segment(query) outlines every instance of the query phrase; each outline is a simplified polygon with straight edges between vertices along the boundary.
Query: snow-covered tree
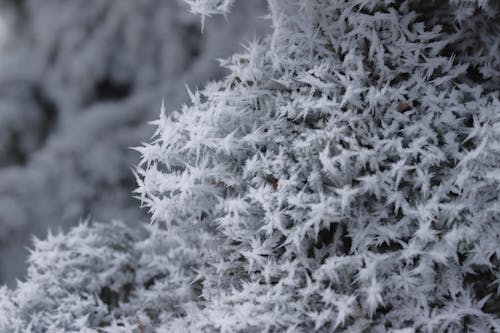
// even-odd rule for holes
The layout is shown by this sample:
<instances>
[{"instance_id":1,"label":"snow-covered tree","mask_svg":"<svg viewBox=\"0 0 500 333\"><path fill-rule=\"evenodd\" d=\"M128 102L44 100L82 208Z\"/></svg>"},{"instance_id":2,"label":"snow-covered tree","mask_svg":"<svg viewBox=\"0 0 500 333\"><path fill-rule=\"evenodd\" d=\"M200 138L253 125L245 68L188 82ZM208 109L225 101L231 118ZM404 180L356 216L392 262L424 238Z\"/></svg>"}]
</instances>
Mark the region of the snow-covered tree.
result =
<instances>
[{"instance_id":1,"label":"snow-covered tree","mask_svg":"<svg viewBox=\"0 0 500 333\"><path fill-rule=\"evenodd\" d=\"M130 223L146 217L130 194L136 185L130 168L138 162L138 155L129 148L150 137L152 128L146 124L157 116L157 105L164 97L173 109L188 99L183 83L197 85L223 74L215 58L225 57L240 46L240 40L257 28L253 18L260 14L264 5L262 0L249 4L243 2L234 7L235 15L226 20L222 17L211 19L202 34L199 17L190 15L183 1L137 0L21 0L2 0L0 10L3 24L9 28L0 55L0 282L11 281L20 274L27 254L24 249L33 233L41 237L48 227L68 227L76 224L79 219L90 215L96 220L107 221L116 218Z\"/></svg>"}]
</instances>

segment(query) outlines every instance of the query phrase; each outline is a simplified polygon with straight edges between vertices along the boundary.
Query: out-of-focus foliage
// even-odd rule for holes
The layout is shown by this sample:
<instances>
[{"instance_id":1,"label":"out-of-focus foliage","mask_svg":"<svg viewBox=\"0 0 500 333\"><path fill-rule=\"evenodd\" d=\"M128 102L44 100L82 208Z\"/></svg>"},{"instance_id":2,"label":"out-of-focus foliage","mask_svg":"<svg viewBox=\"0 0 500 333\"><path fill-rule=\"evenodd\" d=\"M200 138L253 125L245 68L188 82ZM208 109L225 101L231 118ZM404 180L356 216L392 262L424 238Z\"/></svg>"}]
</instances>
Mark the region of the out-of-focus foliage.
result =
<instances>
[{"instance_id":1,"label":"out-of-focus foliage","mask_svg":"<svg viewBox=\"0 0 500 333\"><path fill-rule=\"evenodd\" d=\"M140 230L127 228L123 223L115 222L106 224L81 224L67 233L50 234L45 241L36 240L29 260L30 264L26 281L19 284L17 290L9 291L4 287L0 289L0 332L142 332L153 332L153 328L185 315L183 304L196 299L196 285L192 284L195 269L198 264L200 248L199 241L175 237L176 229L165 231L154 225Z\"/></svg>"},{"instance_id":2,"label":"out-of-focus foliage","mask_svg":"<svg viewBox=\"0 0 500 333\"><path fill-rule=\"evenodd\" d=\"M240 39L249 37L258 25L252 20L263 12L264 2L242 3L235 7L235 15L225 20L221 17L212 19L202 35L199 17L189 14L183 1L135 0L44 0L2 1L2 15L10 28L9 37L0 54L0 281L10 281L21 272L26 254L25 248L32 234L43 235L47 228L68 227L87 215L100 220L121 219L128 222L143 219L143 214L130 195L135 185L131 168L138 160L137 154L128 148L148 139L153 131L146 123L157 116L157 104L164 98L173 109L187 99L184 84L195 85L222 75L215 58L226 56L240 45Z\"/></svg>"}]
</instances>

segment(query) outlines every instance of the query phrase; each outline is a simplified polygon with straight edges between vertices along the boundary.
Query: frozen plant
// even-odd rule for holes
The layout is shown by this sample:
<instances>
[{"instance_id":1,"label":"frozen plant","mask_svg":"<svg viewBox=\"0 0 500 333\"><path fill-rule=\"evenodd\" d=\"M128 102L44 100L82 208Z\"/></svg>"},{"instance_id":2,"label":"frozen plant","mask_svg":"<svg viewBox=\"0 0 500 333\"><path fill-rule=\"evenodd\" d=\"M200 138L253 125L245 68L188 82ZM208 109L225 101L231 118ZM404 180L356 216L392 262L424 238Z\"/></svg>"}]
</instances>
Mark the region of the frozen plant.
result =
<instances>
[{"instance_id":1,"label":"frozen plant","mask_svg":"<svg viewBox=\"0 0 500 333\"><path fill-rule=\"evenodd\" d=\"M216 14L221 14L226 15L230 12L232 7L234 3L234 0L184 0L190 7L192 13L201 15L202 19L202 30L203 30L206 17L209 17Z\"/></svg>"},{"instance_id":2,"label":"frozen plant","mask_svg":"<svg viewBox=\"0 0 500 333\"><path fill-rule=\"evenodd\" d=\"M35 240L35 246L30 255L27 280L19 283L17 290L11 291L4 287L0 288L0 332L113 332L151 332L163 322L170 322L184 315L183 303L195 300L196 286L192 282L198 259L198 246L196 241L188 241L175 236L176 229L167 231L155 226L139 230L133 230L118 222L103 224L84 222L67 233L49 234L45 241Z\"/></svg>"},{"instance_id":3,"label":"frozen plant","mask_svg":"<svg viewBox=\"0 0 500 333\"><path fill-rule=\"evenodd\" d=\"M138 148L143 158L135 173L139 184L136 194L150 211L154 226L143 234L120 225L81 226L64 235L58 234L36 245L31 257L28 279L15 290L0 290L0 310L9 315L0 319L0 331L173 332L500 332L500 222L500 41L500 21L495 2L476 1L310 0L269 0L273 31L267 38L250 41L243 52L222 63L230 72L224 80L207 84L203 90L190 92L192 104L168 115L163 109L152 141Z\"/></svg>"},{"instance_id":4,"label":"frozen plant","mask_svg":"<svg viewBox=\"0 0 500 333\"><path fill-rule=\"evenodd\" d=\"M204 90L191 93L192 104L175 113L160 115L154 140L140 148L143 158L138 171L138 195L151 212L153 221L171 225L206 225L217 247L204 253L204 263L197 274L203 285L201 301L178 322L187 331L255 332L266 331L321 332L406 330L411 332L462 331L488 332L500 330L500 247L500 104L499 100L500 74L500 19L495 1L419 1L363 0L353 1L269 1L274 31L267 39L251 41L244 52L223 63L231 71L225 80L207 85Z\"/></svg>"}]
</instances>

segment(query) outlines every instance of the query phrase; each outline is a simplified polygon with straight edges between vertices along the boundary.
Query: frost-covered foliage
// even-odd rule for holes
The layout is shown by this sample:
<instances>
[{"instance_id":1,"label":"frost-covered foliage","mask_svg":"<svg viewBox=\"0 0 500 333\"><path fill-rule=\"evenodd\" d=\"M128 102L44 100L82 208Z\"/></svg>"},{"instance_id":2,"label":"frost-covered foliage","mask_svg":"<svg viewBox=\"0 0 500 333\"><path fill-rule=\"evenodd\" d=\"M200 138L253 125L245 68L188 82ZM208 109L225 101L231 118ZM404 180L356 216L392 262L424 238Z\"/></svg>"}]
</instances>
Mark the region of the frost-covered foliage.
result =
<instances>
[{"instance_id":1,"label":"frost-covered foliage","mask_svg":"<svg viewBox=\"0 0 500 333\"><path fill-rule=\"evenodd\" d=\"M199 260L199 242L179 238L175 236L176 229L164 230L155 225L139 231L130 229L121 223L115 222L106 224L81 224L67 233L49 234L47 241L36 240L29 261L30 265L26 281L19 284L18 289L10 291L4 287L0 289L0 332L114 332L135 332L148 333L163 323L168 323L185 314L182 304L195 299L197 286L192 283L195 268Z\"/></svg>"},{"instance_id":2,"label":"frost-covered foliage","mask_svg":"<svg viewBox=\"0 0 500 333\"><path fill-rule=\"evenodd\" d=\"M0 58L0 284L19 275L31 234L44 235L48 226L67 228L83 217L90 215L95 219L107 221L115 218L130 222L145 218L130 193L136 185L130 168L138 162L137 154L128 149L149 138L152 133L146 122L157 117L157 104L164 98L173 109L188 99L183 83L195 85L220 76L222 72L215 59L226 56L239 47L241 38L252 33L256 26L251 17L259 15L264 7L263 0L234 6L234 15L226 21L223 17L210 19L202 35L198 16L188 14L187 5L179 0L42 0L0 0L0 13L10 30L6 37L12 37L2 44Z\"/></svg>"},{"instance_id":3,"label":"frost-covered foliage","mask_svg":"<svg viewBox=\"0 0 500 333\"><path fill-rule=\"evenodd\" d=\"M494 10L495 2L358 0L277 0L269 2L274 31L267 39L250 41L245 50L223 63L231 71L225 80L209 84L201 91L190 92L191 105L169 115L162 111L153 141L138 148L143 159L136 171L139 187L136 192L157 223L145 231L134 231L120 224L82 225L66 234L51 235L47 241L35 241L27 279L14 290L0 288L0 330L12 332L313 332L500 332L500 102L499 15Z\"/></svg>"},{"instance_id":4,"label":"frost-covered foliage","mask_svg":"<svg viewBox=\"0 0 500 333\"><path fill-rule=\"evenodd\" d=\"M190 7L192 13L201 15L202 19L202 27L204 24L205 18L214 15L218 14L227 15L231 10L235 0L184 0Z\"/></svg>"},{"instance_id":5,"label":"frost-covered foliage","mask_svg":"<svg viewBox=\"0 0 500 333\"><path fill-rule=\"evenodd\" d=\"M268 39L249 42L245 53L235 55L224 64L231 72L224 81L208 84L204 90L191 93L192 105L170 114L161 113L154 141L139 148L143 158L138 171L138 195L151 212L153 220L171 227L205 225L215 248L202 252L204 263L196 276L202 283L202 299L175 322L180 331L260 332L264 331L321 332L385 332L398 329L407 332L468 331L481 332L500 331L500 101L500 18L494 2L358 0L354 1L278 0L270 2L274 32Z\"/></svg>"}]
</instances>

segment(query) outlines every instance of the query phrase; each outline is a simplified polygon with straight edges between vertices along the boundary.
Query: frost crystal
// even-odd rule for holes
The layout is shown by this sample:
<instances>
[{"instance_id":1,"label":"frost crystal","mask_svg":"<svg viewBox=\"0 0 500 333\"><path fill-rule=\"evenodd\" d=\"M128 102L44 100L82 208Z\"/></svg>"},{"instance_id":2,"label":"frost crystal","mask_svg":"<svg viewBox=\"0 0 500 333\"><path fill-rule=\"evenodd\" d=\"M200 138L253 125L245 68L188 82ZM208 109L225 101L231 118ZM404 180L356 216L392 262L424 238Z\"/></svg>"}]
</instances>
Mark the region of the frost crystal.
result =
<instances>
[{"instance_id":1,"label":"frost crystal","mask_svg":"<svg viewBox=\"0 0 500 333\"><path fill-rule=\"evenodd\" d=\"M161 230L160 238L149 236L138 246L114 249L106 240L96 251L97 259L111 257L112 266L97 265L97 286L87 282L82 296L105 286L112 292L121 291L131 278L121 271L122 263L135 262L134 298L121 305L113 313L93 304L95 311L79 313L79 321L97 313L111 332L153 329L160 332L500 332L500 246L500 105L498 88L500 84L500 21L495 2L477 1L306 0L273 0L269 2L274 30L268 38L250 41L243 52L222 63L230 71L225 80L208 84L202 91L190 92L192 103L179 111L160 114L153 141L138 148L143 158L135 173L139 184L136 194ZM33 306L24 292L40 302L38 284L29 282L16 291L1 290L0 307L36 319L41 310L20 311L18 298ZM57 254L40 257L36 249L32 257L32 269L60 262ZM158 276L165 289L150 295L144 282L150 276ZM136 309L144 298L154 305L141 312ZM26 320L13 316L11 328ZM62 319L71 310L54 310ZM63 262L79 261L68 253ZM39 273L32 273L31 280L37 281ZM157 259L147 257L153 251ZM94 265L82 269L91 272Z\"/></svg>"},{"instance_id":2,"label":"frost crystal","mask_svg":"<svg viewBox=\"0 0 500 333\"><path fill-rule=\"evenodd\" d=\"M386 331L390 329L425 331L498 330L500 207L499 203L500 141L500 103L499 18L494 3L478 2L373 1L287 1L270 1L274 32L267 39L250 41L245 50L223 63L231 72L224 81L211 84L192 94L192 105L159 119L154 142L139 148L144 157L138 171L138 195L155 220L171 225L207 225L218 247L206 256L198 274L203 283L203 301L182 320L193 331L214 330L223 332L275 330L305 331Z\"/></svg>"}]
</instances>

